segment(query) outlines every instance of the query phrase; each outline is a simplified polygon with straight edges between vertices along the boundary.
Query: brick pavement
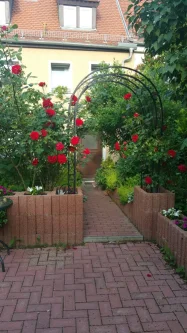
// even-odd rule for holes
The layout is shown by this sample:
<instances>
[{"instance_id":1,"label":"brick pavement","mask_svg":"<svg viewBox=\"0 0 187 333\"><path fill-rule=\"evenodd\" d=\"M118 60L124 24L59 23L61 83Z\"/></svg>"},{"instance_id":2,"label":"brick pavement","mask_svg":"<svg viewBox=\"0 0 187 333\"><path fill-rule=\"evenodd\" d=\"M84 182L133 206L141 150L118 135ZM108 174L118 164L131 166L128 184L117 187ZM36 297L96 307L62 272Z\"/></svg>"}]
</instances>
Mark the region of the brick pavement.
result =
<instances>
[{"instance_id":1,"label":"brick pavement","mask_svg":"<svg viewBox=\"0 0 187 333\"><path fill-rule=\"evenodd\" d=\"M89 243L85 245L65 251L56 248L15 250L11 251L11 255L6 257L6 273L0 273L0 332L7 333L133 333L187 333L187 285L166 266L158 249L154 244L142 243L129 243L120 245L96 243Z\"/></svg>"},{"instance_id":2,"label":"brick pavement","mask_svg":"<svg viewBox=\"0 0 187 333\"><path fill-rule=\"evenodd\" d=\"M93 187L93 186L89 184L83 186L83 192L88 198L87 202L84 203L84 231L85 243L91 239L97 242L106 240L117 240L121 239L132 240L142 240L143 238L136 228L123 213L120 209L112 200L109 196L105 195L105 192Z\"/></svg>"}]
</instances>

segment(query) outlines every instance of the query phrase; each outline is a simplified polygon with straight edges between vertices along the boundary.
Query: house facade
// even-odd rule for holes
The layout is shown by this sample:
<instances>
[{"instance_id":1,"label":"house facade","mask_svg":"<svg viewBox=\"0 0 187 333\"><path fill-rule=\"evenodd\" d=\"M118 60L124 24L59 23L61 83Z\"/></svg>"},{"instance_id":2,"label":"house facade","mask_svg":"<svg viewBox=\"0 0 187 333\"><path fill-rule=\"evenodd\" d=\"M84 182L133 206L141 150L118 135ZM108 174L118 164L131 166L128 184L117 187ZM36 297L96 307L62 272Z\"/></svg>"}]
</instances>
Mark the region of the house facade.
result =
<instances>
[{"instance_id":1,"label":"house facade","mask_svg":"<svg viewBox=\"0 0 187 333\"><path fill-rule=\"evenodd\" d=\"M141 63L144 52L143 46L130 32L124 15L129 4L129 0L5 0L0 0L0 25L18 24L18 28L16 31L18 38L17 42L10 38L10 46L15 47L23 46L23 64L27 67L27 71L36 77L35 81L38 82L42 81L46 82L48 91L52 91L57 86L62 85L67 86L69 95L71 94L79 82L103 61L108 64L112 64L114 60L118 61L121 65L135 68ZM87 140L92 146L91 150L99 155L93 165L99 164L102 156L105 157L106 152L103 148L102 153L98 139L93 145L93 138L88 137Z\"/></svg>"}]
</instances>

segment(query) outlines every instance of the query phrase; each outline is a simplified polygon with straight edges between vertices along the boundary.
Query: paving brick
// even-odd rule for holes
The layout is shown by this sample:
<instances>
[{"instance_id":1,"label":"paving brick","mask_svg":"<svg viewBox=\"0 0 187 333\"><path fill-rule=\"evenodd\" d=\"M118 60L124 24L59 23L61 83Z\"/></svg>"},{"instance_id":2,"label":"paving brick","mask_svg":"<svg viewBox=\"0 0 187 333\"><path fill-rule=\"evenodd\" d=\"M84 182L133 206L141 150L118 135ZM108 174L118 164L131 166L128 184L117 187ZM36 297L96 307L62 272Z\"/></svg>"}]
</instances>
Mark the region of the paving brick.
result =
<instances>
[{"instance_id":1,"label":"paving brick","mask_svg":"<svg viewBox=\"0 0 187 333\"><path fill-rule=\"evenodd\" d=\"M112 312L110 304L110 302L99 302L99 305L101 316L112 316Z\"/></svg>"},{"instance_id":2,"label":"paving brick","mask_svg":"<svg viewBox=\"0 0 187 333\"><path fill-rule=\"evenodd\" d=\"M90 333L117 333L116 328L114 325L104 325L102 326L91 326L90 329Z\"/></svg>"},{"instance_id":3,"label":"paving brick","mask_svg":"<svg viewBox=\"0 0 187 333\"><path fill-rule=\"evenodd\" d=\"M70 318L68 319L51 319L50 322L50 327L52 328L56 328L60 327L58 328L64 327L62 328L67 327L74 327L75 325L75 320L74 318Z\"/></svg>"},{"instance_id":4,"label":"paving brick","mask_svg":"<svg viewBox=\"0 0 187 333\"><path fill-rule=\"evenodd\" d=\"M75 311L64 311L63 313L63 317L66 318L84 318L88 316L87 311L85 310L77 310Z\"/></svg>"},{"instance_id":5,"label":"paving brick","mask_svg":"<svg viewBox=\"0 0 187 333\"><path fill-rule=\"evenodd\" d=\"M175 314L179 322L184 329L187 329L187 313L181 312L176 312L176 314Z\"/></svg>"},{"instance_id":6,"label":"paving brick","mask_svg":"<svg viewBox=\"0 0 187 333\"><path fill-rule=\"evenodd\" d=\"M102 321L103 325L113 325L127 323L127 321L125 317L126 316L112 316L110 317L102 317Z\"/></svg>"},{"instance_id":7,"label":"paving brick","mask_svg":"<svg viewBox=\"0 0 187 333\"><path fill-rule=\"evenodd\" d=\"M24 323L22 333L35 333L36 324L36 320L29 320L27 321L28 320L24 321Z\"/></svg>"},{"instance_id":8,"label":"paving brick","mask_svg":"<svg viewBox=\"0 0 187 333\"><path fill-rule=\"evenodd\" d=\"M20 322L0 322L0 332L4 330L6 330L7 332L7 330L15 332L13 331L18 330L20 330L22 327L23 326L23 322L19 321Z\"/></svg>"},{"instance_id":9,"label":"paving brick","mask_svg":"<svg viewBox=\"0 0 187 333\"><path fill-rule=\"evenodd\" d=\"M51 318L54 319L58 319L62 318L63 306L62 304L52 304L51 311Z\"/></svg>"},{"instance_id":10,"label":"paving brick","mask_svg":"<svg viewBox=\"0 0 187 333\"><path fill-rule=\"evenodd\" d=\"M88 333L89 331L89 325L88 318L76 318L77 333Z\"/></svg>"},{"instance_id":11,"label":"paving brick","mask_svg":"<svg viewBox=\"0 0 187 333\"><path fill-rule=\"evenodd\" d=\"M163 322L154 322L150 323L142 323L143 328L145 332L151 332L157 330L163 331L168 330L169 327L168 327L167 323ZM177 333L175 332L180 333L177 331L174 332Z\"/></svg>"},{"instance_id":12,"label":"paving brick","mask_svg":"<svg viewBox=\"0 0 187 333\"><path fill-rule=\"evenodd\" d=\"M96 302L90 302L86 303L77 303L76 306L76 310L95 310L99 309L98 303Z\"/></svg>"},{"instance_id":13,"label":"paving brick","mask_svg":"<svg viewBox=\"0 0 187 333\"><path fill-rule=\"evenodd\" d=\"M49 328L50 312L41 312L40 314L39 312L37 323L37 328L45 329Z\"/></svg>"},{"instance_id":14,"label":"paving brick","mask_svg":"<svg viewBox=\"0 0 187 333\"><path fill-rule=\"evenodd\" d=\"M180 333L185 333L185 332L181 325L176 321L168 321L167 324L172 333L177 333L175 332Z\"/></svg>"},{"instance_id":15,"label":"paving brick","mask_svg":"<svg viewBox=\"0 0 187 333\"><path fill-rule=\"evenodd\" d=\"M136 310L141 322L143 323L148 322L152 322L152 319L150 315L148 310L142 307L137 307Z\"/></svg>"},{"instance_id":16,"label":"paving brick","mask_svg":"<svg viewBox=\"0 0 187 333\"><path fill-rule=\"evenodd\" d=\"M113 295L109 295L110 305L111 303L111 308L118 308L122 307L122 304L120 298L118 294L111 294Z\"/></svg>"},{"instance_id":17,"label":"paving brick","mask_svg":"<svg viewBox=\"0 0 187 333\"><path fill-rule=\"evenodd\" d=\"M36 320L37 318L37 313L35 312L31 312L29 313L15 313L12 318L13 321L20 321L24 320L25 321Z\"/></svg>"},{"instance_id":18,"label":"paving brick","mask_svg":"<svg viewBox=\"0 0 187 333\"><path fill-rule=\"evenodd\" d=\"M117 331L117 333L131 333L128 325L126 324L118 324L120 325L116 325Z\"/></svg>"},{"instance_id":19,"label":"paving brick","mask_svg":"<svg viewBox=\"0 0 187 333\"><path fill-rule=\"evenodd\" d=\"M86 302L85 291L86 290L75 290L75 300L76 304L78 302Z\"/></svg>"},{"instance_id":20,"label":"paving brick","mask_svg":"<svg viewBox=\"0 0 187 333\"><path fill-rule=\"evenodd\" d=\"M88 310L89 320L89 322L91 326L94 325L99 325L97 326L101 325L101 320L100 311L98 310Z\"/></svg>"}]
</instances>

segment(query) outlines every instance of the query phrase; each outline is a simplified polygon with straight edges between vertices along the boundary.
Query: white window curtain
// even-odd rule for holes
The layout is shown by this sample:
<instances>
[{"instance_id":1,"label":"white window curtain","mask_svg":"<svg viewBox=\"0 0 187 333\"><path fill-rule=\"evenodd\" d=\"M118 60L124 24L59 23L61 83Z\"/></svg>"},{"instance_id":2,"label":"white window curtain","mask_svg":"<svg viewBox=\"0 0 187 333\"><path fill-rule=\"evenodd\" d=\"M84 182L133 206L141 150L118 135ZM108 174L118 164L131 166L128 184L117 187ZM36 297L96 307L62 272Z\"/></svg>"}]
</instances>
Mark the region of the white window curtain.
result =
<instances>
[{"instance_id":1,"label":"white window curtain","mask_svg":"<svg viewBox=\"0 0 187 333\"><path fill-rule=\"evenodd\" d=\"M0 25L2 25L6 24L6 11L5 2L4 1L0 1Z\"/></svg>"},{"instance_id":2,"label":"white window curtain","mask_svg":"<svg viewBox=\"0 0 187 333\"><path fill-rule=\"evenodd\" d=\"M80 7L80 28L87 29L92 29L92 8Z\"/></svg>"},{"instance_id":3,"label":"white window curtain","mask_svg":"<svg viewBox=\"0 0 187 333\"><path fill-rule=\"evenodd\" d=\"M58 86L64 86L68 88L68 92L71 92L71 77L70 68L70 64L51 64L51 88L52 90Z\"/></svg>"},{"instance_id":4,"label":"white window curtain","mask_svg":"<svg viewBox=\"0 0 187 333\"><path fill-rule=\"evenodd\" d=\"M67 28L76 28L76 7L74 6L64 6L64 27Z\"/></svg>"}]
</instances>

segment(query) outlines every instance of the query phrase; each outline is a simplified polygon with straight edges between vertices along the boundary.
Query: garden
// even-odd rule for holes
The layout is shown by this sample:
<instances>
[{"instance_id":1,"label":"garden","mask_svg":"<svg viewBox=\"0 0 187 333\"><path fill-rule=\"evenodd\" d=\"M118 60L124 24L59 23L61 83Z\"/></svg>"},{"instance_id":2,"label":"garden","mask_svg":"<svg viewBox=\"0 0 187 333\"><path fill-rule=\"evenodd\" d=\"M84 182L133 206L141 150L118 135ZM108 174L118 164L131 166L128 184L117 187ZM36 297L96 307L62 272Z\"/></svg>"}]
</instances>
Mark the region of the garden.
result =
<instances>
[{"instance_id":1,"label":"garden","mask_svg":"<svg viewBox=\"0 0 187 333\"><path fill-rule=\"evenodd\" d=\"M12 27L1 27L0 36L0 110L1 114L0 135L0 154L1 158L0 171L0 238L9 244L10 242L21 246L40 244L80 244L83 239L83 195L80 187L82 180L81 174L77 170L76 177L70 177L74 170L76 154L76 166L86 162L90 152L88 148L82 148L81 139L84 133L84 121L77 115L75 119L68 110L68 104L73 108L77 101L77 96L66 97L66 87L59 87L51 93L46 93L46 82L32 83L32 77L22 63L22 49L11 49L8 44L8 35L16 29L16 25Z\"/></svg>"}]
</instances>

